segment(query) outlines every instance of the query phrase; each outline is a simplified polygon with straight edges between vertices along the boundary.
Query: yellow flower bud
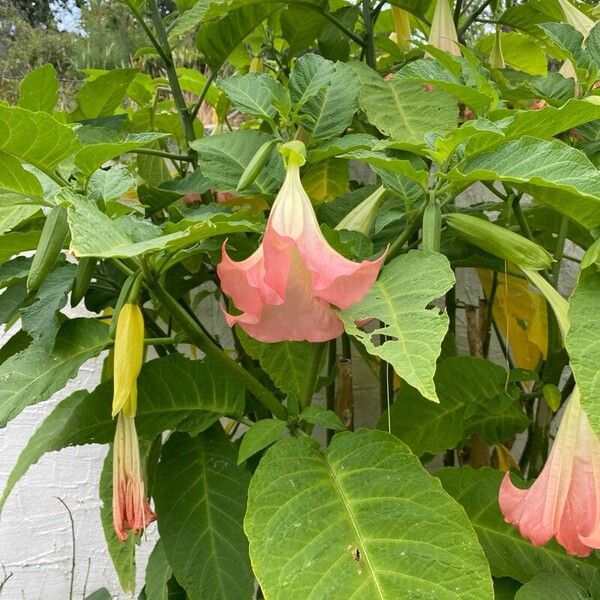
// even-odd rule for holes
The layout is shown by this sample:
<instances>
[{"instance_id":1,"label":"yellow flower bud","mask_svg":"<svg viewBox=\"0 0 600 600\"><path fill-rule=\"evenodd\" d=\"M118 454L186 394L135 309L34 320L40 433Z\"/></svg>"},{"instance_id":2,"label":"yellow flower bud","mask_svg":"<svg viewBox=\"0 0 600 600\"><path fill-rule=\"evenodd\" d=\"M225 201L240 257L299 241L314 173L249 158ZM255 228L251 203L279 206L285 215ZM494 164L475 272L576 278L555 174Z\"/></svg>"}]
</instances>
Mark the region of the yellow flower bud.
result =
<instances>
[{"instance_id":1,"label":"yellow flower bud","mask_svg":"<svg viewBox=\"0 0 600 600\"><path fill-rule=\"evenodd\" d=\"M135 415L137 406L137 379L143 362L144 340L144 325L143 316L140 308L137 304L125 303L119 312L116 332L114 350L114 388L112 412L113 417L121 411L131 418Z\"/></svg>"},{"instance_id":2,"label":"yellow flower bud","mask_svg":"<svg viewBox=\"0 0 600 600\"><path fill-rule=\"evenodd\" d=\"M374 223L377 213L385 192L384 187L380 187L359 204L340 221L334 229L339 230L344 229L350 231L357 231L368 236Z\"/></svg>"},{"instance_id":3,"label":"yellow flower bud","mask_svg":"<svg viewBox=\"0 0 600 600\"><path fill-rule=\"evenodd\" d=\"M461 52L458 43L458 38L448 0L437 0L434 15L432 21L428 43L432 46L444 51L451 55L460 56Z\"/></svg>"}]
</instances>

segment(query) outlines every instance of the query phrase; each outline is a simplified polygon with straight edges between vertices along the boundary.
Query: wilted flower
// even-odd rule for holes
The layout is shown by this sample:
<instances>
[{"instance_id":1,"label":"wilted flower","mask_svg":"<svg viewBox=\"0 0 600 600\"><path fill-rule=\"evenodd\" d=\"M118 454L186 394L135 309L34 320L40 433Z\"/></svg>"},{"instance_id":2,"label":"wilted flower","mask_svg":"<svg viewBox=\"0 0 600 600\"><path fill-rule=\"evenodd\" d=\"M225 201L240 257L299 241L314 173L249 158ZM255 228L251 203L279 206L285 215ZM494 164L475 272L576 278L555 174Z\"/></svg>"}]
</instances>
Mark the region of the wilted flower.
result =
<instances>
[{"instance_id":1,"label":"wilted flower","mask_svg":"<svg viewBox=\"0 0 600 600\"><path fill-rule=\"evenodd\" d=\"M437 0L434 14L431 26L428 44L455 56L460 56L461 54L457 33L454 23L452 14L448 0Z\"/></svg>"},{"instance_id":2,"label":"wilted flower","mask_svg":"<svg viewBox=\"0 0 600 600\"><path fill-rule=\"evenodd\" d=\"M121 411L130 416L135 416L137 404L137 380L143 361L144 339L144 321L140 307L133 303L127 303L122 306L118 316L114 348L114 389L112 411L113 417Z\"/></svg>"},{"instance_id":3,"label":"wilted flower","mask_svg":"<svg viewBox=\"0 0 600 600\"><path fill-rule=\"evenodd\" d=\"M119 541L126 541L130 530L137 533L155 520L156 516L151 509L145 494L141 470L139 447L134 418L119 411L113 449L113 525Z\"/></svg>"},{"instance_id":4,"label":"wilted flower","mask_svg":"<svg viewBox=\"0 0 600 600\"><path fill-rule=\"evenodd\" d=\"M508 472L503 480L499 494L499 503L506 521L517 526L521 534L537 546L543 545L553 537L572 555L587 557L593 548L600 548L600 466L600 441L591 429L587 417L580 404L577 386L568 401L560 426L547 462L538 478L529 489L519 489L512 484Z\"/></svg>"},{"instance_id":5,"label":"wilted flower","mask_svg":"<svg viewBox=\"0 0 600 600\"><path fill-rule=\"evenodd\" d=\"M222 260L217 269L223 291L231 297L236 307L243 312L238 315L225 314L228 324L232 326L237 323L251 336L261 341L270 342L306 340L316 342L332 339L343 333L343 324L331 305L344 309L363 298L375 281L384 258L357 263L343 257L330 247L322 234L310 201L300 182L300 167L304 162L304 144L296 141L284 145L281 150L287 160L287 174L271 210L262 243L253 255L239 263L231 260L223 244Z\"/></svg>"}]
</instances>

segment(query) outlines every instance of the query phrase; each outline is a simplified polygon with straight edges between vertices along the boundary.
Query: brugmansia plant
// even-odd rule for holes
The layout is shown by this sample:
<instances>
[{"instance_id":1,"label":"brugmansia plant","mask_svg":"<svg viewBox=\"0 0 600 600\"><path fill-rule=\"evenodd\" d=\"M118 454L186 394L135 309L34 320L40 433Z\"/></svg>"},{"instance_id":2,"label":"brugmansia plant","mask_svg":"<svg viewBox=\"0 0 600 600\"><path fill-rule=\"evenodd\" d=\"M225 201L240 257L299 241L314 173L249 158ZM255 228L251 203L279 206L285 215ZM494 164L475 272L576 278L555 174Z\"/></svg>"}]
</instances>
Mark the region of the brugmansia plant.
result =
<instances>
[{"instance_id":1,"label":"brugmansia plant","mask_svg":"<svg viewBox=\"0 0 600 600\"><path fill-rule=\"evenodd\" d=\"M24 77L17 106L0 102L0 313L10 333L0 351L0 427L68 385L85 362L98 356L104 366L96 389L76 391L55 405L28 441L6 483L0 508L25 472L45 453L91 442L110 446L99 484L103 528L120 587L145 599L186 598L193 600L331 600L600 598L600 194L600 10L592 3L573 0L469 2L442 0L346 1L176 0L176 11L163 15L156 0L123 0L149 38L137 55L140 67L88 72L70 108L57 108L59 83L52 65L41 66ZM141 590L136 590L136 546L155 542ZM177 66L176 50L193 39L198 52L194 68Z\"/></svg>"}]
</instances>

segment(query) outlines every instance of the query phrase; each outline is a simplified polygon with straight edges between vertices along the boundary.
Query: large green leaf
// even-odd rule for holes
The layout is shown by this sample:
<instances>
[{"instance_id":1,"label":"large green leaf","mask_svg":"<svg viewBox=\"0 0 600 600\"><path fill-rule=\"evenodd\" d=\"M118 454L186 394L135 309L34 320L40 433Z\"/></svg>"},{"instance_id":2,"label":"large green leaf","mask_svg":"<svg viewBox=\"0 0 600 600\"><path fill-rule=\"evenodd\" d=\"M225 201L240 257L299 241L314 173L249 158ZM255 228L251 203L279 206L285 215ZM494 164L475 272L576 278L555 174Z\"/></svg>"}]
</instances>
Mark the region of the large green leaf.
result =
<instances>
[{"instance_id":1,"label":"large green leaf","mask_svg":"<svg viewBox=\"0 0 600 600\"><path fill-rule=\"evenodd\" d=\"M15 255L28 250L35 250L38 244L40 235L40 231L34 231L20 232L16 231L3 235L1 238L0 249L0 264L4 263L10 258Z\"/></svg>"},{"instance_id":2,"label":"large green leaf","mask_svg":"<svg viewBox=\"0 0 600 600\"><path fill-rule=\"evenodd\" d=\"M0 104L0 150L12 155L39 168L43 171L52 170L61 161L78 150L82 145L71 128L58 122L48 114L41 112L34 112L15 106L7 106Z\"/></svg>"},{"instance_id":3,"label":"large green leaf","mask_svg":"<svg viewBox=\"0 0 600 600\"><path fill-rule=\"evenodd\" d=\"M555 574L541 574L536 577L524 585L515 595L515 600L539 600L542 598L545 600L589 600L590 597L576 584L571 580L566 577Z\"/></svg>"},{"instance_id":4,"label":"large green leaf","mask_svg":"<svg viewBox=\"0 0 600 600\"><path fill-rule=\"evenodd\" d=\"M229 97L233 105L244 113L271 121L278 112L277 107L289 105L290 101L288 93L281 83L274 78L266 74L250 73L243 76L237 76L219 80L218 85Z\"/></svg>"},{"instance_id":5,"label":"large green leaf","mask_svg":"<svg viewBox=\"0 0 600 600\"><path fill-rule=\"evenodd\" d=\"M548 205L586 227L600 226L600 173L584 153L559 141L544 141L528 136L506 142L493 151L483 153L466 159L453 168L448 175L448 179L467 185L479 180L484 181L493 181L498 180L513 184L517 188L533 195L535 199Z\"/></svg>"},{"instance_id":6,"label":"large green leaf","mask_svg":"<svg viewBox=\"0 0 600 600\"><path fill-rule=\"evenodd\" d=\"M76 94L77 108L70 114L71 120L78 121L113 115L115 111L120 105L130 85L137 73L137 69L113 69L86 82Z\"/></svg>"},{"instance_id":7,"label":"large green leaf","mask_svg":"<svg viewBox=\"0 0 600 600\"><path fill-rule=\"evenodd\" d=\"M355 598L396 600L400 598L473 599L481 600L494 598L489 569L470 524L463 511L426 472L404 444L384 431L360 430L353 433L337 434L328 448L322 452L313 440L296 438L280 441L265 454L252 479L245 522L253 568L265 596L270 599Z\"/></svg>"},{"instance_id":8,"label":"large green leaf","mask_svg":"<svg viewBox=\"0 0 600 600\"><path fill-rule=\"evenodd\" d=\"M271 378L277 387L287 395L292 395L304 404L311 398L314 391L314 377L307 375L307 368L316 375L320 369L323 348L322 344L317 344L306 342L292 342L264 343L250 337L242 330L238 330L237 334L244 349L252 358L259 361L262 368Z\"/></svg>"},{"instance_id":9,"label":"large green leaf","mask_svg":"<svg viewBox=\"0 0 600 600\"><path fill-rule=\"evenodd\" d=\"M99 484L99 496L102 503L100 510L100 519L109 554L122 589L127 592L133 592L135 588L136 570L135 550L136 546L135 536L131 535L124 543L119 540L114 529L112 508L113 486L113 457L111 448L104 461ZM75 392L85 397L85 391Z\"/></svg>"},{"instance_id":10,"label":"large green leaf","mask_svg":"<svg viewBox=\"0 0 600 600\"><path fill-rule=\"evenodd\" d=\"M164 446L158 469L154 492L160 534L165 554L178 582L185 590L190 600L251 600L254 592L254 580L248 555L248 544L242 528L249 476L244 468L236 465L236 450L220 427L216 426L195 437L175 433Z\"/></svg>"},{"instance_id":11,"label":"large green leaf","mask_svg":"<svg viewBox=\"0 0 600 600\"><path fill-rule=\"evenodd\" d=\"M479 433L488 444L501 443L527 427L529 421L516 400L518 393L515 384L506 385L507 373L502 367L487 360L473 357L453 357L440 363L434 377L439 404L429 402L414 388L403 384L398 391L390 413L392 433L406 443L416 455L437 454L454 447L471 433ZM381 429L388 429L388 417L385 413L378 424Z\"/></svg>"},{"instance_id":12,"label":"large green leaf","mask_svg":"<svg viewBox=\"0 0 600 600\"><path fill-rule=\"evenodd\" d=\"M148 221L134 221L140 228L154 234L139 241L134 239L127 227L132 221L114 221L100 210L95 203L85 199L76 199L68 209L68 218L72 236L70 248L77 257L132 257L161 250L181 248L210 237L238 232L261 231L257 224L245 219L240 215L224 213L201 214L197 220L190 216L170 226L166 234L158 227L154 228Z\"/></svg>"},{"instance_id":13,"label":"large green leaf","mask_svg":"<svg viewBox=\"0 0 600 600\"><path fill-rule=\"evenodd\" d=\"M36 176L32 173L24 169L19 160L11 155L4 152L0 152L0 192L13 192L34 198L41 198L43 194L42 186Z\"/></svg>"},{"instance_id":14,"label":"large green leaf","mask_svg":"<svg viewBox=\"0 0 600 600\"><path fill-rule=\"evenodd\" d=\"M535 547L527 540L523 538L515 527L505 522L498 506L498 491L503 476L502 472L487 468L475 470L469 467L461 468L445 468L436 473L447 492L462 504L471 520L490 565L492 573L495 577L509 577L522 582L527 582L541 573L554 573L566 576L585 588L588 586L600 565L600 561L595 557L584 559L570 556L553 540L541 547Z\"/></svg>"},{"instance_id":15,"label":"large green leaf","mask_svg":"<svg viewBox=\"0 0 600 600\"><path fill-rule=\"evenodd\" d=\"M295 4L294 1L285 3L288 6L280 13L280 19L282 35L289 45L289 52L292 56L296 56L307 48L315 46L315 41L327 24L328 22L324 16L307 5ZM313 0L309 3L327 11L327 1L319 0Z\"/></svg>"},{"instance_id":16,"label":"large green leaf","mask_svg":"<svg viewBox=\"0 0 600 600\"><path fill-rule=\"evenodd\" d=\"M319 94L324 87L328 85L334 72L335 68L334 63L325 59L318 55L312 53L308 53L298 58L296 62L295 67L290 76L289 83L290 96L294 104L295 108L300 108L310 99Z\"/></svg>"},{"instance_id":17,"label":"large green leaf","mask_svg":"<svg viewBox=\"0 0 600 600\"><path fill-rule=\"evenodd\" d=\"M570 359L570 364L581 394L581 404L587 415L591 426L595 433L600 436L600 408L598 401L600 390L600 371L598 367L599 360L600 334L597 324L600 317L600 274L594 266L582 271L569 303L569 312L570 328L566 338L566 345Z\"/></svg>"},{"instance_id":18,"label":"large green leaf","mask_svg":"<svg viewBox=\"0 0 600 600\"><path fill-rule=\"evenodd\" d=\"M190 144L193 149L197 151L202 173L212 181L218 190L223 191L235 192L240 178L245 169L262 145L274 138L270 135L261 132L245 130L237 130L230 133L205 137ZM278 152L274 150L271 160L248 189L248 192L259 193L269 195L276 191L283 180L284 174L283 162Z\"/></svg>"},{"instance_id":19,"label":"large green leaf","mask_svg":"<svg viewBox=\"0 0 600 600\"><path fill-rule=\"evenodd\" d=\"M170 600L167 587L169 581L172 575L172 570L169 564L163 548L162 542L159 538L149 558L146 570L144 591L145 593L145 600Z\"/></svg>"},{"instance_id":20,"label":"large green leaf","mask_svg":"<svg viewBox=\"0 0 600 600\"><path fill-rule=\"evenodd\" d=\"M41 340L6 360L0 367L0 396L2 400L0 407L0 428L4 426L27 406L46 400L55 392L63 388L69 379L74 377L83 363L98 354L109 342L107 326L97 320L80 318L65 322L59 331L54 345L51 349Z\"/></svg>"},{"instance_id":21,"label":"large green leaf","mask_svg":"<svg viewBox=\"0 0 600 600\"><path fill-rule=\"evenodd\" d=\"M66 303L68 294L71 289L77 267L73 264L65 264L53 270L45 279L27 306L20 310L23 329L34 339L42 338L46 341L53 339L60 327L61 321L57 313Z\"/></svg>"},{"instance_id":22,"label":"large green leaf","mask_svg":"<svg viewBox=\"0 0 600 600\"><path fill-rule=\"evenodd\" d=\"M412 251L395 259L384 268L378 280L366 296L340 314L347 332L362 342L369 353L381 357L393 366L397 374L430 400L438 401L433 378L436 367L436 360L441 350L441 344L448 328L448 317L435 309L426 309L429 303L445 294L454 282L454 276L447 258L441 254ZM383 325L365 330L359 328L356 323L372 318L380 320ZM380 335L390 336L383 344L375 345Z\"/></svg>"},{"instance_id":23,"label":"large green leaf","mask_svg":"<svg viewBox=\"0 0 600 600\"><path fill-rule=\"evenodd\" d=\"M113 141L90 144L78 151L75 157L75 165L81 169L85 175L89 175L108 161L126 152L150 145L159 139L164 138L166 134L159 132L148 132L144 133L131 133L117 141Z\"/></svg>"},{"instance_id":24,"label":"large green leaf","mask_svg":"<svg viewBox=\"0 0 600 600\"><path fill-rule=\"evenodd\" d=\"M42 214L38 206L32 205L14 205L9 207L3 208L0 205L0 236L8 232L30 218L37 214L40 215Z\"/></svg>"},{"instance_id":25,"label":"large green leaf","mask_svg":"<svg viewBox=\"0 0 600 600\"><path fill-rule=\"evenodd\" d=\"M196 37L196 45L213 71L217 71L237 46L264 20L281 5L273 3L257 3L246 5L236 9L228 11L226 15L216 20L205 23L198 31Z\"/></svg>"},{"instance_id":26,"label":"large green leaf","mask_svg":"<svg viewBox=\"0 0 600 600\"><path fill-rule=\"evenodd\" d=\"M354 116L358 109L358 94L359 80L355 73L346 64L337 62L326 86L320 88L319 92L314 95L305 88L303 96L304 102L299 112L303 126L314 139L324 139L340 135L351 123Z\"/></svg>"},{"instance_id":27,"label":"large green leaf","mask_svg":"<svg viewBox=\"0 0 600 600\"><path fill-rule=\"evenodd\" d=\"M425 91L420 83L396 75L387 81L371 69L360 63L352 63L352 68L359 74L361 86L359 96L359 103L372 124L385 134L404 143L420 147L425 145L425 134L432 132L442 134L456 127L458 115L458 107L450 95L440 90Z\"/></svg>"},{"instance_id":28,"label":"large green leaf","mask_svg":"<svg viewBox=\"0 0 600 600\"><path fill-rule=\"evenodd\" d=\"M52 64L45 64L29 72L22 80L19 90L19 106L32 111L41 111L52 114L58 101L59 84L55 68Z\"/></svg>"},{"instance_id":29,"label":"large green leaf","mask_svg":"<svg viewBox=\"0 0 600 600\"><path fill-rule=\"evenodd\" d=\"M240 416L244 408L244 390L221 371L202 361L192 361L177 354L147 362L142 368L138 381L138 408L136 418L136 425L139 437L151 439L163 431L183 431L193 435L204 430L224 415ZM114 439L115 422L111 415L113 387L112 380L101 384L90 393L78 391L59 403L30 438L8 478L0 504L0 509L14 486L31 465L35 464L45 453L59 450L68 446L95 443L107 444Z\"/></svg>"}]
</instances>

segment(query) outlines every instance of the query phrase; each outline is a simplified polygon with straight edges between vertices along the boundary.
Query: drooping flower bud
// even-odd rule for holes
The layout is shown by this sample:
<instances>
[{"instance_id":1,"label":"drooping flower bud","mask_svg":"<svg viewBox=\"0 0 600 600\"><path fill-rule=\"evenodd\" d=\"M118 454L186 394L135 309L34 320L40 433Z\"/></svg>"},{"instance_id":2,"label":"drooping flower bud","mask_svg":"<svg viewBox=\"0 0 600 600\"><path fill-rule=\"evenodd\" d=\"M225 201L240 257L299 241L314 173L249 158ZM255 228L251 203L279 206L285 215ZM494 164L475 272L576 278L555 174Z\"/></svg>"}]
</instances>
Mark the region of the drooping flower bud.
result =
<instances>
[{"instance_id":1,"label":"drooping flower bud","mask_svg":"<svg viewBox=\"0 0 600 600\"><path fill-rule=\"evenodd\" d=\"M145 494L141 468L139 445L134 418L119 411L113 447L113 525L119 541L126 541L130 530L137 533L155 520L156 516L151 509Z\"/></svg>"},{"instance_id":2,"label":"drooping flower bud","mask_svg":"<svg viewBox=\"0 0 600 600\"><path fill-rule=\"evenodd\" d=\"M453 17L448 0L436 0L436 6L431 26L428 44L446 52L452 55L459 56L461 55L457 32L454 24Z\"/></svg>"},{"instance_id":3,"label":"drooping flower bud","mask_svg":"<svg viewBox=\"0 0 600 600\"><path fill-rule=\"evenodd\" d=\"M338 254L327 242L322 234L311 203L301 183L300 168L305 160L304 144L298 140L283 145L281 149L287 164L287 175L271 209L262 243L253 255L239 263L231 260L223 244L222 260L217 269L223 292L231 297L235 305L243 313L236 315L224 313L229 326L237 324L252 337L264 342L295 341L305 340L319 342L335 338L343 332L343 324L333 307L344 309L363 298L375 281L384 258L356 263Z\"/></svg>"},{"instance_id":4,"label":"drooping flower bud","mask_svg":"<svg viewBox=\"0 0 600 600\"><path fill-rule=\"evenodd\" d=\"M502 50L500 30L497 28L494 38L492 49L490 55L490 67L498 69L504 69L506 65L505 64L504 58Z\"/></svg>"},{"instance_id":5,"label":"drooping flower bud","mask_svg":"<svg viewBox=\"0 0 600 600\"><path fill-rule=\"evenodd\" d=\"M595 24L594 21L581 11L570 3L569 0L558 0L566 19L567 23L580 32L586 39Z\"/></svg>"},{"instance_id":6,"label":"drooping flower bud","mask_svg":"<svg viewBox=\"0 0 600 600\"><path fill-rule=\"evenodd\" d=\"M137 379L143 362L144 340L144 322L142 313L138 304L129 302L124 304L119 312L116 331L114 349L114 387L112 411L113 417L122 410L129 417L135 416L137 405Z\"/></svg>"},{"instance_id":7,"label":"drooping flower bud","mask_svg":"<svg viewBox=\"0 0 600 600\"><path fill-rule=\"evenodd\" d=\"M372 228L385 193L385 188L381 186L353 209L339 222L335 228L337 230L344 229L350 231L357 231L367 236L370 234Z\"/></svg>"}]
</instances>

